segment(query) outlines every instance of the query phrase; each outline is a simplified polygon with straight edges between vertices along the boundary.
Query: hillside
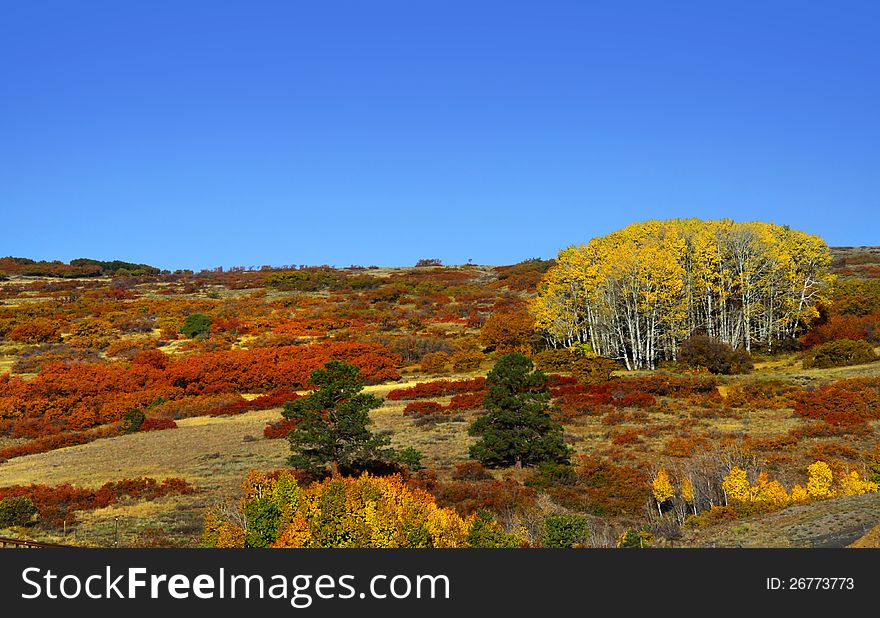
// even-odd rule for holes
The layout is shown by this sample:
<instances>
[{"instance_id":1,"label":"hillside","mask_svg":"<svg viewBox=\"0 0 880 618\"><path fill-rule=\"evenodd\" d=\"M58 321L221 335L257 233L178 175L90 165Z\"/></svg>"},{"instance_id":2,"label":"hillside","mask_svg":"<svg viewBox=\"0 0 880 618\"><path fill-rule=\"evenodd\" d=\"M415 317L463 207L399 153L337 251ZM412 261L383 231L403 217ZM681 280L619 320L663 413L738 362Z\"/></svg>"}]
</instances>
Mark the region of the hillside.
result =
<instances>
[{"instance_id":1,"label":"hillside","mask_svg":"<svg viewBox=\"0 0 880 618\"><path fill-rule=\"evenodd\" d=\"M0 462L0 493L32 484L94 488L124 479L180 477L197 490L148 500L129 497L100 508L73 512L65 526L29 525L10 533L81 544L114 544L118 519L122 545L197 545L205 513L236 500L248 471L286 468L287 441L263 435L281 420L281 404L308 392L310 372L331 358L355 364L383 405L370 413L373 431L388 436L395 447L414 447L422 454L422 470L408 472L408 482L431 493L441 505L468 515L487 507L506 528L524 530L538 544L547 519L565 514L583 518L593 546L613 546L626 530L643 531L658 546L825 546L849 544L880 521L879 493L837 495L847 489L779 509L758 505L758 513L726 507L722 482L733 467L741 467L757 489L760 471L787 490L808 484L808 465L825 461L838 483L853 471L867 483L880 478L880 456L875 435L880 422L880 362L804 368L804 362L821 344L853 338L878 346L880 247L833 247L833 271L840 281L812 327L782 349L752 351L752 372L726 376L664 359L655 371L628 371L618 362L555 356L537 334L527 307L553 261L531 260L511 266L313 267L166 273L129 271L48 277L10 271L0 287ZM551 377L552 412L574 454L571 469L483 468L470 459L468 425L481 414L485 385L479 381L508 350L525 350ZM693 505L681 503L682 479L695 479L712 489L698 498L700 516L681 527ZM651 485L660 469L671 474L674 494L658 508ZM139 409L156 430L125 433L126 414ZM419 383L434 383L424 394L389 395Z\"/></svg>"}]
</instances>

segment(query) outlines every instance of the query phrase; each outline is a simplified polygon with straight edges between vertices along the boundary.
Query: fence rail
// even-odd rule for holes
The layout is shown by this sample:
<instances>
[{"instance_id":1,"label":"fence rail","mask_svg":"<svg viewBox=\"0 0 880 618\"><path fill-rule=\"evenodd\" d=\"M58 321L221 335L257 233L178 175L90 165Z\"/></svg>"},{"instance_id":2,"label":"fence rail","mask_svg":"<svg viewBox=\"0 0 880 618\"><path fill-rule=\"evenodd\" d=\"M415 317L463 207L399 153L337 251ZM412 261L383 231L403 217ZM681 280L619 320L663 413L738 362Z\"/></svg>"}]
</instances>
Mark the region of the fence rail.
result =
<instances>
[{"instance_id":1,"label":"fence rail","mask_svg":"<svg viewBox=\"0 0 880 618\"><path fill-rule=\"evenodd\" d=\"M0 547L38 548L54 548L71 547L73 546L49 543L44 543L22 539L9 538L5 537L0 537Z\"/></svg>"}]
</instances>

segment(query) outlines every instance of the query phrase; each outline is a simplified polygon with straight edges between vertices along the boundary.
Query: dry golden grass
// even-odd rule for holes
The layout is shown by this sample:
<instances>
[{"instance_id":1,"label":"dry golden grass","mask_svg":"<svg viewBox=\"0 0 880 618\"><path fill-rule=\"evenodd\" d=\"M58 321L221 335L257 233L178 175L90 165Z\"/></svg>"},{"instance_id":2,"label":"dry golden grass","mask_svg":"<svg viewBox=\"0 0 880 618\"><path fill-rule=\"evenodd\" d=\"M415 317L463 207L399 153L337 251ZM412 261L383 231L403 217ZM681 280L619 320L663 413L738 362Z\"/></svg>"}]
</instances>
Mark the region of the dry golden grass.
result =
<instances>
[{"instance_id":1,"label":"dry golden grass","mask_svg":"<svg viewBox=\"0 0 880 618\"><path fill-rule=\"evenodd\" d=\"M854 548L880 548L880 525L877 525L866 533L865 535L861 537L847 547Z\"/></svg>"},{"instance_id":2,"label":"dry golden grass","mask_svg":"<svg viewBox=\"0 0 880 618\"><path fill-rule=\"evenodd\" d=\"M251 468L275 468L283 466L287 451L287 443L283 440L267 440L261 435L266 422L279 419L279 409L245 413L230 417L198 417L178 421L178 429L133 434L103 439L87 444L14 459L0 466L0 485L40 483L53 485L66 482L87 486L97 486L108 481L139 476L166 477L179 475L204 490L234 490Z\"/></svg>"}]
</instances>

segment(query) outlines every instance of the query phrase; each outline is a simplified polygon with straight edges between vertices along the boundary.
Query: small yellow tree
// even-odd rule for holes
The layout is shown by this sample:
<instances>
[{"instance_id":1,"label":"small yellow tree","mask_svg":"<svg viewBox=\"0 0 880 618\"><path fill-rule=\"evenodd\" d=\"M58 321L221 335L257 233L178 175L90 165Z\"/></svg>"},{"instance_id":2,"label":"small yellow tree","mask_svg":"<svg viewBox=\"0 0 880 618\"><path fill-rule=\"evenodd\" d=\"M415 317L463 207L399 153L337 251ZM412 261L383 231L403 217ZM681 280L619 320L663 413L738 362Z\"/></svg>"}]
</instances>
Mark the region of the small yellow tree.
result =
<instances>
[{"instance_id":1,"label":"small yellow tree","mask_svg":"<svg viewBox=\"0 0 880 618\"><path fill-rule=\"evenodd\" d=\"M665 502L674 496L674 488L667 470L661 468L656 474L652 482L652 493L657 503L658 513L662 516L661 504Z\"/></svg>"},{"instance_id":2,"label":"small yellow tree","mask_svg":"<svg viewBox=\"0 0 880 618\"><path fill-rule=\"evenodd\" d=\"M808 480L806 490L809 495L812 499L825 499L832 496L832 490L833 476L832 471L828 464L822 461L817 461L808 467Z\"/></svg>"},{"instance_id":3,"label":"small yellow tree","mask_svg":"<svg viewBox=\"0 0 880 618\"><path fill-rule=\"evenodd\" d=\"M697 507L695 499L693 484L689 478L685 477L681 483L680 493L682 500L686 503L691 505L695 516L697 512Z\"/></svg>"},{"instance_id":4,"label":"small yellow tree","mask_svg":"<svg viewBox=\"0 0 880 618\"><path fill-rule=\"evenodd\" d=\"M732 500L741 503L748 503L751 499L751 488L748 480L746 471L734 465L730 472L724 479L722 483L722 487L729 501Z\"/></svg>"}]
</instances>

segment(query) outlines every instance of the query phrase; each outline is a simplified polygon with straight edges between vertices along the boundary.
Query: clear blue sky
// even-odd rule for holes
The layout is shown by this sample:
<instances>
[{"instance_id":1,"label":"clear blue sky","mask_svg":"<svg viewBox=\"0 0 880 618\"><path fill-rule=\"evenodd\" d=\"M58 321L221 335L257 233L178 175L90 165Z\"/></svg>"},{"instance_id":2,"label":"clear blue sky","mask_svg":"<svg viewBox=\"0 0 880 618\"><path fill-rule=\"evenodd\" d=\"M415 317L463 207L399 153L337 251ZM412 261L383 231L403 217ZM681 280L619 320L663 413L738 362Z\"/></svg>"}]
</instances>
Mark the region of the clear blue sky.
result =
<instances>
[{"instance_id":1,"label":"clear blue sky","mask_svg":"<svg viewBox=\"0 0 880 618\"><path fill-rule=\"evenodd\" d=\"M398 0L303 1L67 0L9 0L0 4L0 200L3 225L0 253L44 259L117 258L177 268L272 264L405 265L433 256L447 263L503 263L555 255L560 248L647 218L696 217L771 220L823 235L830 244L880 244L880 4L876 0L727 2Z\"/></svg>"}]
</instances>

